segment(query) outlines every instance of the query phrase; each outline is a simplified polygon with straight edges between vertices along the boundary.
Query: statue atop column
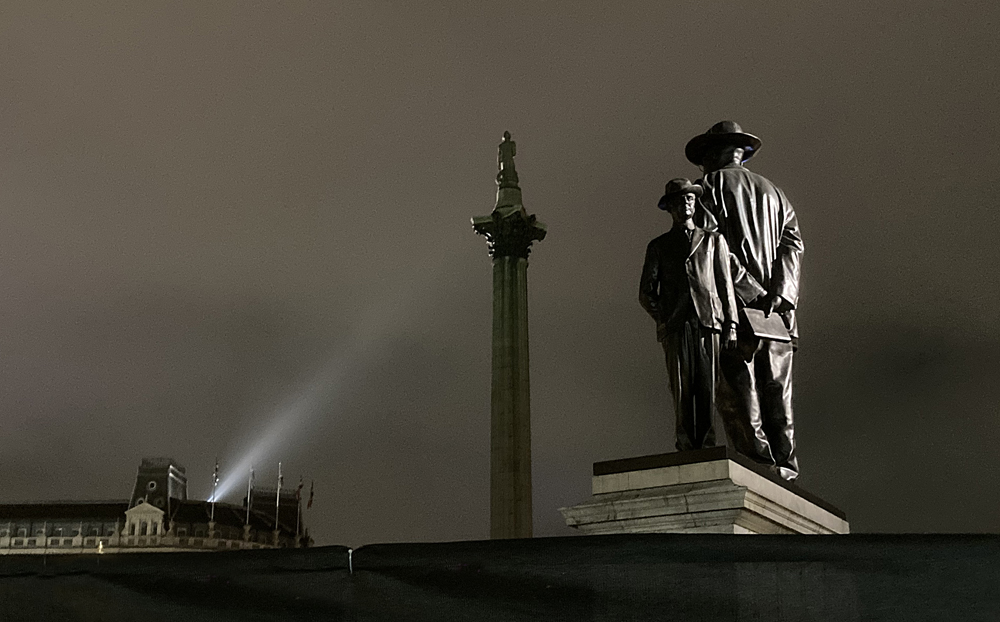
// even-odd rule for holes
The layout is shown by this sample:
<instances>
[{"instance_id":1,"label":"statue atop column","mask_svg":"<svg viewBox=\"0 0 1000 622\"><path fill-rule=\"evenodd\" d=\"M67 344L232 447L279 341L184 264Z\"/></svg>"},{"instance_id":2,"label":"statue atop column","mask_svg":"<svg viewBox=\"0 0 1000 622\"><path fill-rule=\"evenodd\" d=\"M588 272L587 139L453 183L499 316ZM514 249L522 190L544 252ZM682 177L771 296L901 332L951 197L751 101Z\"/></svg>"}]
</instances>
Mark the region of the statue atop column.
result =
<instances>
[{"instance_id":1,"label":"statue atop column","mask_svg":"<svg viewBox=\"0 0 1000 622\"><path fill-rule=\"evenodd\" d=\"M498 147L497 201L491 215L473 218L472 222L475 232L487 238L489 250L492 257L513 255L527 259L532 243L544 239L546 232L545 226L537 221L535 216L527 214L522 202L522 195L515 166L516 144L511 138L511 134L506 130Z\"/></svg>"},{"instance_id":2,"label":"statue atop column","mask_svg":"<svg viewBox=\"0 0 1000 622\"><path fill-rule=\"evenodd\" d=\"M499 187L518 187L518 179L514 163L514 156L516 156L516 142L512 141L510 132L506 130L503 134L503 139L498 148L498 168L497 183Z\"/></svg>"},{"instance_id":3,"label":"statue atop column","mask_svg":"<svg viewBox=\"0 0 1000 622\"><path fill-rule=\"evenodd\" d=\"M532 517L530 392L528 347L527 282L528 256L533 242L543 240L546 228L524 209L515 166L516 145L509 132L504 132L498 151L497 198L495 207L489 215L472 218L473 230L486 237L492 262L493 304L491 408L491 505L490 538L527 538L532 536Z\"/></svg>"}]
</instances>

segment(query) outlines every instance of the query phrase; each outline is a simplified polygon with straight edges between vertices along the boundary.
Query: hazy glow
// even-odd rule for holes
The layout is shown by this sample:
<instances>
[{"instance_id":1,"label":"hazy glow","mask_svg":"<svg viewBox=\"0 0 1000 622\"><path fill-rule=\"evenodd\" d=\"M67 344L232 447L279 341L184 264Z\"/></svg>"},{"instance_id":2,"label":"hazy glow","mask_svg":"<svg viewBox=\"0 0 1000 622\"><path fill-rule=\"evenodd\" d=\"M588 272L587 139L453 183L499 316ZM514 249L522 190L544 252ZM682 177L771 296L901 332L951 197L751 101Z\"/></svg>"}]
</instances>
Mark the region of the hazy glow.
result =
<instances>
[{"instance_id":1,"label":"hazy glow","mask_svg":"<svg viewBox=\"0 0 1000 622\"><path fill-rule=\"evenodd\" d=\"M277 466L264 461L279 447L287 447L295 434L300 433L303 426L314 415L330 406L335 396L336 388L342 384L345 357L337 357L322 368L313 381L304 386L299 393L291 396L277 411L277 415L258 436L258 440L249 448L231 468L226 468L226 475L222 475L213 500L221 499L234 490L244 495L251 467L255 467L255 477L257 485L274 486L277 481Z\"/></svg>"},{"instance_id":2,"label":"hazy glow","mask_svg":"<svg viewBox=\"0 0 1000 622\"><path fill-rule=\"evenodd\" d=\"M241 454L234 464L222 464L219 484L209 501L219 500L231 494L245 495L251 466L255 471L255 486L274 487L277 483L277 451L292 446L292 440L303 433L310 420L318 414L336 411L336 398L343 393L351 371L362 369L391 341L393 333L404 331L406 326L416 313L419 301L415 298L426 298L430 291L426 283L411 278L405 280L406 285L398 288L395 297L377 311L367 314L343 348L275 409L275 415L255 437L253 444ZM429 270L422 275L424 279L432 278L436 270ZM285 486L297 486L297 477L293 483L286 480ZM414 295L419 291L421 296Z\"/></svg>"}]
</instances>

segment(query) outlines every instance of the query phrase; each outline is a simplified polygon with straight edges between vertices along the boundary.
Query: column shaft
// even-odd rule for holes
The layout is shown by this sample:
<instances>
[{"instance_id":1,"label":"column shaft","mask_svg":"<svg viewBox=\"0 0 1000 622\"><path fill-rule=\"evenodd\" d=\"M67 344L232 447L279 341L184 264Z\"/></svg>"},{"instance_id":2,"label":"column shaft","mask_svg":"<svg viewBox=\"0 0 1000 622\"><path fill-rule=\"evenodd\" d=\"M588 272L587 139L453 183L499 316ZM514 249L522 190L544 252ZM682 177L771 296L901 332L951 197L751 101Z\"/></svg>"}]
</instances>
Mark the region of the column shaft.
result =
<instances>
[{"instance_id":1,"label":"column shaft","mask_svg":"<svg viewBox=\"0 0 1000 622\"><path fill-rule=\"evenodd\" d=\"M493 260L493 367L491 398L491 538L532 538L532 510L530 420L530 399L527 302L527 259L515 256L499 256Z\"/></svg>"}]
</instances>

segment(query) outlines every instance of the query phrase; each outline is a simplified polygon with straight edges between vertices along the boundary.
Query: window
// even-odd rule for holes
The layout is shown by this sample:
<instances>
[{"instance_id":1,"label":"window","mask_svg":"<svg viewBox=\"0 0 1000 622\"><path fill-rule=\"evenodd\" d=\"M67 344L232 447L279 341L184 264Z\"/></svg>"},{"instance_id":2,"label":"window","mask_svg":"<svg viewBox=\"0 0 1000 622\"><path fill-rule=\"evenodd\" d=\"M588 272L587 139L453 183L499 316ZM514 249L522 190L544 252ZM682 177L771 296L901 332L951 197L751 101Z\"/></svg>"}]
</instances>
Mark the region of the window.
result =
<instances>
[{"instance_id":1,"label":"window","mask_svg":"<svg viewBox=\"0 0 1000 622\"><path fill-rule=\"evenodd\" d=\"M152 526L152 532L151 530L152 535L158 535L158 523L153 523Z\"/></svg>"},{"instance_id":2,"label":"window","mask_svg":"<svg viewBox=\"0 0 1000 622\"><path fill-rule=\"evenodd\" d=\"M136 532L136 527L135 523L130 523L129 528L129 535L135 536Z\"/></svg>"},{"instance_id":3,"label":"window","mask_svg":"<svg viewBox=\"0 0 1000 622\"><path fill-rule=\"evenodd\" d=\"M147 489L151 491L157 490L156 489L158 484L154 481L149 481L147 484Z\"/></svg>"},{"instance_id":4,"label":"window","mask_svg":"<svg viewBox=\"0 0 1000 622\"><path fill-rule=\"evenodd\" d=\"M148 527L148 522L145 521L141 523L140 530L140 534L138 535L145 536L147 535Z\"/></svg>"}]
</instances>

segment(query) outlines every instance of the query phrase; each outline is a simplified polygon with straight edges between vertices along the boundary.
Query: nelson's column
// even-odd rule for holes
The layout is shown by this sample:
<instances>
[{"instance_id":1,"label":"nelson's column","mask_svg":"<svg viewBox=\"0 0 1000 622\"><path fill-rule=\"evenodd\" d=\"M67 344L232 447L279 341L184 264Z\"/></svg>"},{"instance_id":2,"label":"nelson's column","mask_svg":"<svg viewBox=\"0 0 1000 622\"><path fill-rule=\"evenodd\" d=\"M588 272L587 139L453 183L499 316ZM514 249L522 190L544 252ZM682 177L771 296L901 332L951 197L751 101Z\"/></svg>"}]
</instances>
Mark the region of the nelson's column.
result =
<instances>
[{"instance_id":1,"label":"nelson's column","mask_svg":"<svg viewBox=\"0 0 1000 622\"><path fill-rule=\"evenodd\" d=\"M493 263L493 321L492 344L491 433L491 512L490 535L491 539L512 538L528 538L532 536L532 504L527 296L527 273L528 257L532 243L544 239L546 228L524 209L514 163L516 148L509 132L505 132L499 146L496 205L490 215L472 218L473 230L487 238L489 252Z\"/></svg>"}]
</instances>

